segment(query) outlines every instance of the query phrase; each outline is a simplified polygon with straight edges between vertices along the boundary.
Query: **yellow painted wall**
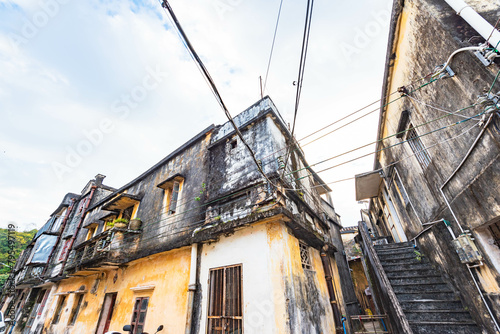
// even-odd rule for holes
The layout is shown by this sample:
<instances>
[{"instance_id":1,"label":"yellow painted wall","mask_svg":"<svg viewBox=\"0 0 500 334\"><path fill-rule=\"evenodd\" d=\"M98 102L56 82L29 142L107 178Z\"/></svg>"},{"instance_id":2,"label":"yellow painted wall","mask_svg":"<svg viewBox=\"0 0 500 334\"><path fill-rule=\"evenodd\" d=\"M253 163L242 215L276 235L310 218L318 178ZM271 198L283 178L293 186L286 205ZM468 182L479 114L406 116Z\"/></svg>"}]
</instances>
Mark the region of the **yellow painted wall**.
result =
<instances>
[{"instance_id":1,"label":"yellow painted wall","mask_svg":"<svg viewBox=\"0 0 500 334\"><path fill-rule=\"evenodd\" d=\"M291 284L295 298L298 300L304 296L300 293L309 293L309 291L305 291L303 285L306 280L306 274L301 263L299 241L296 237L291 234L285 224L281 222L267 223L268 242L270 247L270 251L273 255L270 260L272 284L274 291L280 292L274 294L276 333L287 333L291 331L284 326L291 320L287 318L287 304L291 300L284 300L285 281ZM319 294L317 302L320 304L325 313L321 318L321 322L320 327L326 332L335 333L335 326L333 318L333 314L329 301L329 296L322 263L319 250L309 247L312 267L312 272L314 272L316 284ZM332 271L338 288L339 286L339 277L336 271ZM308 327L307 323L296 324L303 329ZM292 307L297 305L288 305L288 308Z\"/></svg>"},{"instance_id":2,"label":"yellow painted wall","mask_svg":"<svg viewBox=\"0 0 500 334\"><path fill-rule=\"evenodd\" d=\"M152 334L160 324L168 328L168 333L183 333L185 328L187 305L187 290L189 279L190 261L191 251L190 247L187 247L158 254L129 263L125 269L110 270L85 278L76 277L61 281L56 293L61 293L78 290L83 287L86 291L81 310L74 326L67 326L73 304L76 299L76 293L69 294L59 324L51 325L58 299L53 298L45 324L49 333L69 333L88 334L95 333L104 299L106 293L117 292L117 298L109 330L122 331L123 325L130 324L135 298L150 296L145 325L145 331ZM153 290L133 292L132 287L155 285ZM91 294L91 290L97 278L102 278L95 294Z\"/></svg>"}]
</instances>

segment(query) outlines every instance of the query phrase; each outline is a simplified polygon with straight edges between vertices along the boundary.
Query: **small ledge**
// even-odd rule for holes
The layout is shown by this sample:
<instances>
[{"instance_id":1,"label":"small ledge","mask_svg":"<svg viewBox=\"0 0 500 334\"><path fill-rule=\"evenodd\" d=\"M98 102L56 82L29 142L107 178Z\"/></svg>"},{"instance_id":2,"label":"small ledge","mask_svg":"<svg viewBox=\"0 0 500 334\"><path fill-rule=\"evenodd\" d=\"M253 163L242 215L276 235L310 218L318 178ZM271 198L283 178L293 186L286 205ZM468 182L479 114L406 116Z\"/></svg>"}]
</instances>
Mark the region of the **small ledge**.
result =
<instances>
[{"instance_id":1,"label":"small ledge","mask_svg":"<svg viewBox=\"0 0 500 334\"><path fill-rule=\"evenodd\" d=\"M143 285L145 286L140 286L132 287L129 289L135 292L146 291L150 290L154 290L155 289L155 285Z\"/></svg>"}]
</instances>

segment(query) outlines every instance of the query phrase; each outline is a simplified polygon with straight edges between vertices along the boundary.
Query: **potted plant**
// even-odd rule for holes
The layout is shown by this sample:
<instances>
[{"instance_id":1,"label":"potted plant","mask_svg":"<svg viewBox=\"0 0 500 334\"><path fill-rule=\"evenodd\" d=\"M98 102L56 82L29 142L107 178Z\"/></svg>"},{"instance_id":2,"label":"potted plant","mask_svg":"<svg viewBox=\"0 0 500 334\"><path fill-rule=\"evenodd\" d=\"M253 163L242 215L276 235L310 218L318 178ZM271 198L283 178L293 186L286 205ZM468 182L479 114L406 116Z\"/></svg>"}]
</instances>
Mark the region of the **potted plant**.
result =
<instances>
[{"instance_id":1,"label":"potted plant","mask_svg":"<svg viewBox=\"0 0 500 334\"><path fill-rule=\"evenodd\" d=\"M128 226L129 221L128 220L123 218L118 218L120 219L116 219L113 221L114 227L121 228L127 228Z\"/></svg>"},{"instance_id":2,"label":"potted plant","mask_svg":"<svg viewBox=\"0 0 500 334\"><path fill-rule=\"evenodd\" d=\"M139 230L141 228L142 224L142 220L139 218L135 218L130 220L129 229L134 230Z\"/></svg>"},{"instance_id":3,"label":"potted plant","mask_svg":"<svg viewBox=\"0 0 500 334\"><path fill-rule=\"evenodd\" d=\"M107 221L106 224L106 226L110 228L114 227L114 221Z\"/></svg>"}]
</instances>

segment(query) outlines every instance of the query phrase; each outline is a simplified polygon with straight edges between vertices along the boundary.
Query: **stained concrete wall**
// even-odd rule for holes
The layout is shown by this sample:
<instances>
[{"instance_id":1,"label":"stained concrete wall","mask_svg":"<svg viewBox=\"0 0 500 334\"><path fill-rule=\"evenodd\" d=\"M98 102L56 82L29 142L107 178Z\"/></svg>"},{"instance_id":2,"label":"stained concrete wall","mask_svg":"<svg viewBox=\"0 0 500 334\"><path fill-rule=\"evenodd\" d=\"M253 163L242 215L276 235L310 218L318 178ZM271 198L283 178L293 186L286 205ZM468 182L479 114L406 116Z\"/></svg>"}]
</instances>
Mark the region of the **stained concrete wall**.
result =
<instances>
[{"instance_id":1,"label":"stained concrete wall","mask_svg":"<svg viewBox=\"0 0 500 334\"><path fill-rule=\"evenodd\" d=\"M207 324L208 279L209 269L236 264L242 264L243 311L244 315L243 326L245 333L298 333L302 334L334 332L333 314L331 309L319 251L311 248L312 270L304 270L301 265L298 240L290 233L283 222L275 221L250 226L225 237L221 237L219 241L203 246L201 257L200 279L202 294L202 298L199 333L205 333Z\"/></svg>"},{"instance_id":2,"label":"stained concrete wall","mask_svg":"<svg viewBox=\"0 0 500 334\"><path fill-rule=\"evenodd\" d=\"M459 221L455 221L439 192L439 188L456 168L479 133L480 127L475 127L466 132L477 119L420 137L431 158L429 167L421 166L407 142L383 151L378 156L376 168L398 161L396 167L412 204L405 203L395 184L387 177L384 184L388 189L406 234L409 239L423 230L422 223L444 218L453 222L452 227L456 235L460 233L458 222L465 229L471 229L485 258L485 265L472 271L481 283L481 287L494 313L500 314L498 261L500 248L489 244L487 235L479 237L485 226L500 219L500 193L497 186L500 180L498 159L500 155L500 135L491 124L468 159L444 190ZM393 39L389 44L386 73L387 85L383 95L393 92L403 85L411 92L413 99L406 97L389 105L381 116L380 138L396 133L402 110L410 110L410 122L415 126L433 121L415 129L421 135L465 119L458 116L448 116L442 111L429 107L429 104L452 112L476 103L478 95L491 87L498 68L496 64L486 67L470 52L459 53L454 58L450 66L456 74L454 77L438 81L420 88L428 79L420 80L427 74L433 72L436 66L443 64L452 52L462 47L478 44L482 40L475 31L442 0L405 0L402 11L396 11ZM460 292L465 305L470 309L476 321L489 330L494 331L490 318L465 265L460 263L457 255L450 245L451 237L444 225L440 224L418 238L418 243L433 263L446 273L451 281ZM466 2L494 25L500 13L499 3L480 1ZM378 149L401 143L405 138L399 139L392 137L381 144ZM463 115L470 116L480 113L483 108L477 107L461 111ZM499 91L500 85L495 85L493 92ZM396 98L393 94L385 103Z\"/></svg>"}]
</instances>

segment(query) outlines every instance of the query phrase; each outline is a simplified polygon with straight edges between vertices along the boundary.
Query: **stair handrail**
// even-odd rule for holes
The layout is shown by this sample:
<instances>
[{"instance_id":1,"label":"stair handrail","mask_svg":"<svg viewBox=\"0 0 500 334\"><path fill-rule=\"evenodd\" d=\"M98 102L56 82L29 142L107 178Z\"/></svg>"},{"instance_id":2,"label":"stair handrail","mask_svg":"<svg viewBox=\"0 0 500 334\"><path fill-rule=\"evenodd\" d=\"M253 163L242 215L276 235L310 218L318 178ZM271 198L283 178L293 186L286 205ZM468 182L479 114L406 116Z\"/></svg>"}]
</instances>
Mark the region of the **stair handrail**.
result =
<instances>
[{"instance_id":1,"label":"stair handrail","mask_svg":"<svg viewBox=\"0 0 500 334\"><path fill-rule=\"evenodd\" d=\"M361 238L363 254L371 273L367 273L371 276L371 281L376 284L376 287L379 293L379 298L382 299L382 306L386 314L388 314L392 324L395 328L397 333L413 334L412 330L400 303L388 278L373 245L366 223L361 220L358 225L359 234ZM373 295L377 291L372 291Z\"/></svg>"}]
</instances>

